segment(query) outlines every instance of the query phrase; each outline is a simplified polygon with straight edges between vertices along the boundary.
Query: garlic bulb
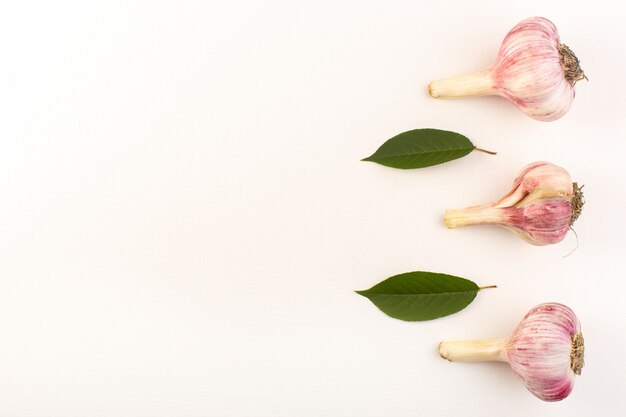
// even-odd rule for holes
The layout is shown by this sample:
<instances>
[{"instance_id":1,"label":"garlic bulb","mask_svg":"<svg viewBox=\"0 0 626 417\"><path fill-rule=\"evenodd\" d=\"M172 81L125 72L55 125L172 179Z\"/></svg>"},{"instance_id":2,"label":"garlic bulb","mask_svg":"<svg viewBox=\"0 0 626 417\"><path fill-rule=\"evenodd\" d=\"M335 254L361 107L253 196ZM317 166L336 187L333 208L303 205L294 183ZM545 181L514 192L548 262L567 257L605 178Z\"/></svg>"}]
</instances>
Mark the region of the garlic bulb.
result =
<instances>
[{"instance_id":1,"label":"garlic bulb","mask_svg":"<svg viewBox=\"0 0 626 417\"><path fill-rule=\"evenodd\" d=\"M524 383L530 392L544 401L559 401L568 396L573 388L575 374L579 376L584 365L584 342L579 321L571 309L564 305L556 303L547 303L536 306L528 312L514 331L512 336L508 338L445 342L440 343L438 349L441 357L450 361L500 361L507 362Z\"/></svg>"},{"instance_id":2,"label":"garlic bulb","mask_svg":"<svg viewBox=\"0 0 626 417\"><path fill-rule=\"evenodd\" d=\"M582 189L576 182L572 183L570 175L566 170L547 162L535 162L525 167L515 180L511 191L499 200L493 203L460 209L445 211L444 222L448 228L456 228L470 225L487 224L498 225L513 231L524 240L534 245L554 244L563 240L571 226L581 213L584 202Z\"/></svg>"},{"instance_id":3,"label":"garlic bulb","mask_svg":"<svg viewBox=\"0 0 626 417\"><path fill-rule=\"evenodd\" d=\"M514 27L507 35L502 44L495 63L486 70L476 73L448 79L433 81L429 86L429 92L432 97L439 98L492 95L499 95L509 100L529 116L540 121L550 121L558 119L569 110L575 95L574 87L576 82L586 78L575 54L565 45L561 43L557 29L553 23L543 17L533 17L524 20Z\"/></svg>"}]
</instances>

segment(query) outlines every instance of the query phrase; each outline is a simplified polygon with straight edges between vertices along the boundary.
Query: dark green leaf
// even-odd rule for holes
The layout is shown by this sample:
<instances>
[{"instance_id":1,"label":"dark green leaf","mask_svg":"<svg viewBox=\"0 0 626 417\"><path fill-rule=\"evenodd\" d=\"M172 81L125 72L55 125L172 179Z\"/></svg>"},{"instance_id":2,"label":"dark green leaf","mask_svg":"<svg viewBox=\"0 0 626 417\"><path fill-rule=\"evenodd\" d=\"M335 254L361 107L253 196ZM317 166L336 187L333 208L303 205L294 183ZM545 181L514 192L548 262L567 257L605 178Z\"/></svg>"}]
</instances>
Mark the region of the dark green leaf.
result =
<instances>
[{"instance_id":1,"label":"dark green leaf","mask_svg":"<svg viewBox=\"0 0 626 417\"><path fill-rule=\"evenodd\" d=\"M405 169L428 167L463 157L476 148L468 138L455 132L427 128L413 130L402 133L388 140L371 156L362 160L375 162L390 167Z\"/></svg>"},{"instance_id":2,"label":"dark green leaf","mask_svg":"<svg viewBox=\"0 0 626 417\"><path fill-rule=\"evenodd\" d=\"M420 271L416 271L392 276L369 289L355 292L367 298L386 314L394 318L407 321L421 321L434 319L455 313L463 309L473 301L480 288L472 281L462 278L445 274Z\"/></svg>"}]
</instances>

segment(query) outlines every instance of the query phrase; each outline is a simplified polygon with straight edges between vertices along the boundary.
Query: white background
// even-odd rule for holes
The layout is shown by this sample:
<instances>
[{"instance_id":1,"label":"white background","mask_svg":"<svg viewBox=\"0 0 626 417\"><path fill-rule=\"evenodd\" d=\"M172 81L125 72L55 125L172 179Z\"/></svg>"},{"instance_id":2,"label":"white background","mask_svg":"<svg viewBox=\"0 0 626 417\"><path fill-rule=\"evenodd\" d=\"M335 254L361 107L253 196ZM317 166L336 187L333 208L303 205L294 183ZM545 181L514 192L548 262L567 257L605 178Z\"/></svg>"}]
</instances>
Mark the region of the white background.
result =
<instances>
[{"instance_id":1,"label":"white background","mask_svg":"<svg viewBox=\"0 0 626 417\"><path fill-rule=\"evenodd\" d=\"M0 16L0 416L433 416L616 416L626 407L624 298L626 106L625 12L614 2L531 1L381 2L112 2L3 2ZM590 82L579 82L573 109L561 120L545 124L531 119L498 97L439 102L426 95L430 80L483 69L493 61L503 37L519 20L534 15L546 16L558 26L563 41L577 53ZM535 399L505 364L450 364L436 355L440 340L507 336L530 307L549 300L568 304L581 320L587 345L586 364L571 396L557 404ZM575 227L580 238L579 250L564 258L577 244L573 234L552 247L532 247L505 230L487 227L447 230L440 221L444 210L495 200L507 191L519 168L538 159L566 167L585 188L587 205ZM390 319L356 293L394 274L419 269L450 273L500 288L480 293L474 303L457 315L421 324ZM423 170L403 171L359 161L396 133L419 127L450 129L465 134L479 146L498 151L498 156L475 153L455 162Z\"/></svg>"}]
</instances>

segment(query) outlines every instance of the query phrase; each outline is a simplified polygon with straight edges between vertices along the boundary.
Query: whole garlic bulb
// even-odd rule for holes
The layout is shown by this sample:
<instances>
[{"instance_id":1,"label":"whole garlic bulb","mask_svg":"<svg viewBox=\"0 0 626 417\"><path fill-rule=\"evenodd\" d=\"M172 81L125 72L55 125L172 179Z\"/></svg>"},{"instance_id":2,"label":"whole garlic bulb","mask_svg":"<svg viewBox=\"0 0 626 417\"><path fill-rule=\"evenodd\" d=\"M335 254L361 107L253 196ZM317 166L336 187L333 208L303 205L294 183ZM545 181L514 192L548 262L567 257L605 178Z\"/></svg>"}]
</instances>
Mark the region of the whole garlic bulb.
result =
<instances>
[{"instance_id":1,"label":"whole garlic bulb","mask_svg":"<svg viewBox=\"0 0 626 417\"><path fill-rule=\"evenodd\" d=\"M553 23L543 17L533 17L524 20L518 24L506 35L494 64L486 70L473 74L430 82L429 93L434 98L446 98L470 96L498 95L507 99L532 118L542 121L553 121L564 115L570 108L575 95L575 83L586 77L575 54L566 45L561 43L557 29Z\"/></svg>"},{"instance_id":2,"label":"whole garlic bulb","mask_svg":"<svg viewBox=\"0 0 626 417\"><path fill-rule=\"evenodd\" d=\"M584 341L579 320L571 309L559 303L544 303L530 310L515 329L512 336L508 338L445 342L440 343L438 349L441 357L450 361L500 361L507 362L524 383L528 390L543 401L558 401L567 397L573 389L575 375L580 375L584 364Z\"/></svg>"},{"instance_id":3,"label":"whole garlic bulb","mask_svg":"<svg viewBox=\"0 0 626 417\"><path fill-rule=\"evenodd\" d=\"M447 210L443 220L448 228L456 228L471 225L488 224L501 226L510 230L529 243L540 246L557 243L563 240L571 226L581 213L584 202L582 188L572 181L569 173L564 169L548 162L536 162L525 166L515 180L511 191L499 200L493 203L456 210Z\"/></svg>"}]
</instances>

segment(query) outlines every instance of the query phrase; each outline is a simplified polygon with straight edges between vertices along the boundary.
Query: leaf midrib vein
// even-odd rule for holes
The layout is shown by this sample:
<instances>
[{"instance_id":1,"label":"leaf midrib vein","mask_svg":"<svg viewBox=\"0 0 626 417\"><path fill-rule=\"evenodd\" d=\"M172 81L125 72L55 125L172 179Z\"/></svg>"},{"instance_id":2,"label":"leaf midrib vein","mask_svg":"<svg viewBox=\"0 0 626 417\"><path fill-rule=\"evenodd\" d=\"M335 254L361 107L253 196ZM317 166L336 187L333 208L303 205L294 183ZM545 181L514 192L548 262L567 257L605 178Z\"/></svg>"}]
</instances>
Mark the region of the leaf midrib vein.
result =
<instances>
[{"instance_id":1,"label":"leaf midrib vein","mask_svg":"<svg viewBox=\"0 0 626 417\"><path fill-rule=\"evenodd\" d=\"M378 293L365 294L368 295L384 295L405 296L409 296L414 295L412 296L423 295L439 295L456 294L474 292L478 292L478 289L470 289L472 290L454 291L443 292L431 293Z\"/></svg>"},{"instance_id":2,"label":"leaf midrib vein","mask_svg":"<svg viewBox=\"0 0 626 417\"><path fill-rule=\"evenodd\" d=\"M430 155L431 154L442 153L446 152L459 151L470 150L470 152L472 148L455 148L453 149L437 150L418 152L420 153L408 153L390 154L392 153L387 154L379 155L380 158L399 157L403 157L418 156L426 154ZM372 156L374 157L377 155L375 154Z\"/></svg>"}]
</instances>

